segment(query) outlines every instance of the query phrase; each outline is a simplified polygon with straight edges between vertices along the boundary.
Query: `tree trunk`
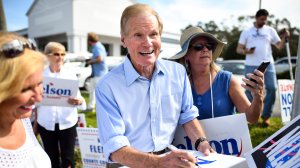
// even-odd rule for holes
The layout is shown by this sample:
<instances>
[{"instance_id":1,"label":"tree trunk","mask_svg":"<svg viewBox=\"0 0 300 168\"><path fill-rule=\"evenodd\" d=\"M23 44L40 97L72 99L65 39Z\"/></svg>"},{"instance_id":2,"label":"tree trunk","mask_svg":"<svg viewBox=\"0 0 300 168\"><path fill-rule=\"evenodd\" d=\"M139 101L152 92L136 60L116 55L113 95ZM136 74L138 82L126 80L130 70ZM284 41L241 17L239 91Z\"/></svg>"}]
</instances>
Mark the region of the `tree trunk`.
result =
<instances>
[{"instance_id":1,"label":"tree trunk","mask_svg":"<svg viewBox=\"0 0 300 168\"><path fill-rule=\"evenodd\" d=\"M3 4L2 0L0 0L0 31L7 31L6 23L5 14L3 6Z\"/></svg>"}]
</instances>

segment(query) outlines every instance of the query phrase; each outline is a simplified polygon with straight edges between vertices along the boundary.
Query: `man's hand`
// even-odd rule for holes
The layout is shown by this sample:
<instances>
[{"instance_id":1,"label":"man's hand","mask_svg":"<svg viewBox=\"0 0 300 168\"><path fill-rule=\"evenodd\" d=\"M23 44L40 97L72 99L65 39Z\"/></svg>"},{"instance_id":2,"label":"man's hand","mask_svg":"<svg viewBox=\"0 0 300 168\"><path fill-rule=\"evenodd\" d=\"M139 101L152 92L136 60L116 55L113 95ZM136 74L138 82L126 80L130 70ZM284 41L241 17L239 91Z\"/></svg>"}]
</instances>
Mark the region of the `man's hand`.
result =
<instances>
[{"instance_id":1,"label":"man's hand","mask_svg":"<svg viewBox=\"0 0 300 168\"><path fill-rule=\"evenodd\" d=\"M179 167L182 168L193 168L195 167L196 159L193 155L194 154L185 151L179 150L175 150L177 151L172 151L169 153L163 156L158 159L158 165L155 167L170 168L170 167L175 168Z\"/></svg>"},{"instance_id":2,"label":"man's hand","mask_svg":"<svg viewBox=\"0 0 300 168\"><path fill-rule=\"evenodd\" d=\"M285 38L283 39L288 38L290 37L290 32L286 29L285 28L280 31L279 30L279 35L282 39Z\"/></svg>"},{"instance_id":3,"label":"man's hand","mask_svg":"<svg viewBox=\"0 0 300 168\"><path fill-rule=\"evenodd\" d=\"M208 153L214 153L215 152L211 147L208 142L209 141L203 141L203 143L202 141L198 147L199 148L195 150L202 152L205 156L207 156L210 154Z\"/></svg>"}]
</instances>

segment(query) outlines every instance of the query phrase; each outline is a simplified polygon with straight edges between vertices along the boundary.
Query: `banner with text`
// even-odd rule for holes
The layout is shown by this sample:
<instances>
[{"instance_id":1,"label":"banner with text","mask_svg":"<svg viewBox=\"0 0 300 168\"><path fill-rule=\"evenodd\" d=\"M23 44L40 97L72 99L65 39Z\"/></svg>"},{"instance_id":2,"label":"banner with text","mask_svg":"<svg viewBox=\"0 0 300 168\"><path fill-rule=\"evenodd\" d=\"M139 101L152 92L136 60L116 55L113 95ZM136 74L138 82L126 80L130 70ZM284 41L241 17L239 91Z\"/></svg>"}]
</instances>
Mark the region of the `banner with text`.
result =
<instances>
[{"instance_id":1,"label":"banner with text","mask_svg":"<svg viewBox=\"0 0 300 168\"><path fill-rule=\"evenodd\" d=\"M245 114L243 112L242 114L238 114L227 116L214 118L210 119L200 120L200 122L205 132L210 144L214 149L217 153L236 156L239 157L244 157L245 153L252 149L252 145L249 132ZM182 126L178 126L175 135L173 143L176 147L182 149L195 150L194 145L188 137L185 132Z\"/></svg>"},{"instance_id":2,"label":"banner with text","mask_svg":"<svg viewBox=\"0 0 300 168\"><path fill-rule=\"evenodd\" d=\"M79 81L77 80L60 79L58 78L45 77L43 81L43 99L40 104L40 105L53 106L67 106L71 107L74 105L72 105L67 102L69 97L76 97L78 89L79 89Z\"/></svg>"},{"instance_id":3,"label":"banner with text","mask_svg":"<svg viewBox=\"0 0 300 168\"><path fill-rule=\"evenodd\" d=\"M104 168L106 167L106 163L103 150L103 146L100 143L100 141L98 137L98 129L96 128L89 128L77 127L77 132L82 161L83 165L84 168Z\"/></svg>"},{"instance_id":4,"label":"banner with text","mask_svg":"<svg viewBox=\"0 0 300 168\"><path fill-rule=\"evenodd\" d=\"M283 127L252 150L245 154L247 162L249 167L254 168L259 168L264 167L273 168L278 167L283 168L298 168L300 164L300 115L289 122Z\"/></svg>"},{"instance_id":5,"label":"banner with text","mask_svg":"<svg viewBox=\"0 0 300 168\"><path fill-rule=\"evenodd\" d=\"M285 123L289 121L290 121L291 117L290 112L291 114L292 108L293 97L294 89L294 80L278 80L278 84L279 90L278 88L279 93L280 101L281 112L282 122Z\"/></svg>"}]
</instances>

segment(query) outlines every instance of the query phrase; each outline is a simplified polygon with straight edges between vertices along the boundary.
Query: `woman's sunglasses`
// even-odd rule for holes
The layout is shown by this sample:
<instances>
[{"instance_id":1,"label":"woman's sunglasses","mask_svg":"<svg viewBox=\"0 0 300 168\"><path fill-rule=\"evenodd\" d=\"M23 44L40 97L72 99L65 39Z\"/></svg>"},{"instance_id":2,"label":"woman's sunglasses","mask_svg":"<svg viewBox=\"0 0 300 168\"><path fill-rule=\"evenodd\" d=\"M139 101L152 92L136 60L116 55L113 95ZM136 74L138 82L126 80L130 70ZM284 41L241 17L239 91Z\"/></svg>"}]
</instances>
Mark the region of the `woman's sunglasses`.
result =
<instances>
[{"instance_id":1,"label":"woman's sunglasses","mask_svg":"<svg viewBox=\"0 0 300 168\"><path fill-rule=\"evenodd\" d=\"M205 47L209 50L214 50L214 45L212 44L204 44L206 45L199 44L195 44L197 45L193 45L189 48L192 48L196 51L202 51L204 48Z\"/></svg>"},{"instance_id":2,"label":"woman's sunglasses","mask_svg":"<svg viewBox=\"0 0 300 168\"><path fill-rule=\"evenodd\" d=\"M34 40L28 39L27 43L19 40L13 40L9 42L2 45L0 49L0 53L1 51L5 56L7 58L12 58L16 57L22 53L24 52L25 48L27 48L33 50L37 50L36 44Z\"/></svg>"},{"instance_id":3,"label":"woman's sunglasses","mask_svg":"<svg viewBox=\"0 0 300 168\"><path fill-rule=\"evenodd\" d=\"M57 56L63 56L61 57L65 56L65 53L52 53L48 55Z\"/></svg>"}]
</instances>

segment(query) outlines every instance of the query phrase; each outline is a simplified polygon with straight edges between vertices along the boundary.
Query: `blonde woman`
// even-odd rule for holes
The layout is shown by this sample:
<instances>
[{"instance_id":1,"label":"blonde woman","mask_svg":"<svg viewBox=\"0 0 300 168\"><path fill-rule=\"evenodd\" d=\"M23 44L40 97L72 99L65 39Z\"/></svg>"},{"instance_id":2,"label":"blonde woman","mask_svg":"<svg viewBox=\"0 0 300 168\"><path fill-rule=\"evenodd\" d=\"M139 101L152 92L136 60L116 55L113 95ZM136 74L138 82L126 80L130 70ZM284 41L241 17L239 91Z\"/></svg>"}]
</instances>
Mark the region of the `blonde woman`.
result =
<instances>
[{"instance_id":1,"label":"blonde woman","mask_svg":"<svg viewBox=\"0 0 300 168\"><path fill-rule=\"evenodd\" d=\"M258 121L263 105L263 96L264 74L256 69L253 74L249 72L248 77L254 79L256 83L246 79L242 80L246 83L241 85L235 76L230 72L222 70L215 64L215 60L219 57L225 44L225 43L219 40L211 34L203 31L201 28L192 26L183 31L180 42L182 50L170 59L178 61L185 65L186 69L188 72L193 96L194 104L199 110L199 115L198 119L207 119L235 114L235 106L238 111L246 114L247 120L251 123L255 123ZM250 91L254 98L251 103L247 98L242 88L244 88Z\"/></svg>"},{"instance_id":2,"label":"blonde woman","mask_svg":"<svg viewBox=\"0 0 300 168\"><path fill-rule=\"evenodd\" d=\"M61 167L65 168L70 167L75 167L74 156L75 139L77 135L76 130L78 118L77 108L84 110L86 108L86 104L84 99L81 95L79 89L76 97L68 99L68 103L72 105L72 107L52 106L37 106L37 123L38 131L41 136L45 150L50 157L53 168ZM50 77L54 78L63 79L78 80L75 73L69 71L63 67L65 54L65 48L62 44L55 42L50 42L45 46L44 52L47 57L49 62L49 66L44 70L44 77Z\"/></svg>"},{"instance_id":3,"label":"blonde woman","mask_svg":"<svg viewBox=\"0 0 300 168\"><path fill-rule=\"evenodd\" d=\"M30 117L35 104L41 101L42 97L42 75L45 59L44 55L36 51L34 46L26 39L15 34L9 33L0 33L0 65L1 69L0 74L0 167L11 167L38 168L42 167L49 168L51 167L50 159L37 141L32 129L29 117Z\"/></svg>"}]
</instances>

